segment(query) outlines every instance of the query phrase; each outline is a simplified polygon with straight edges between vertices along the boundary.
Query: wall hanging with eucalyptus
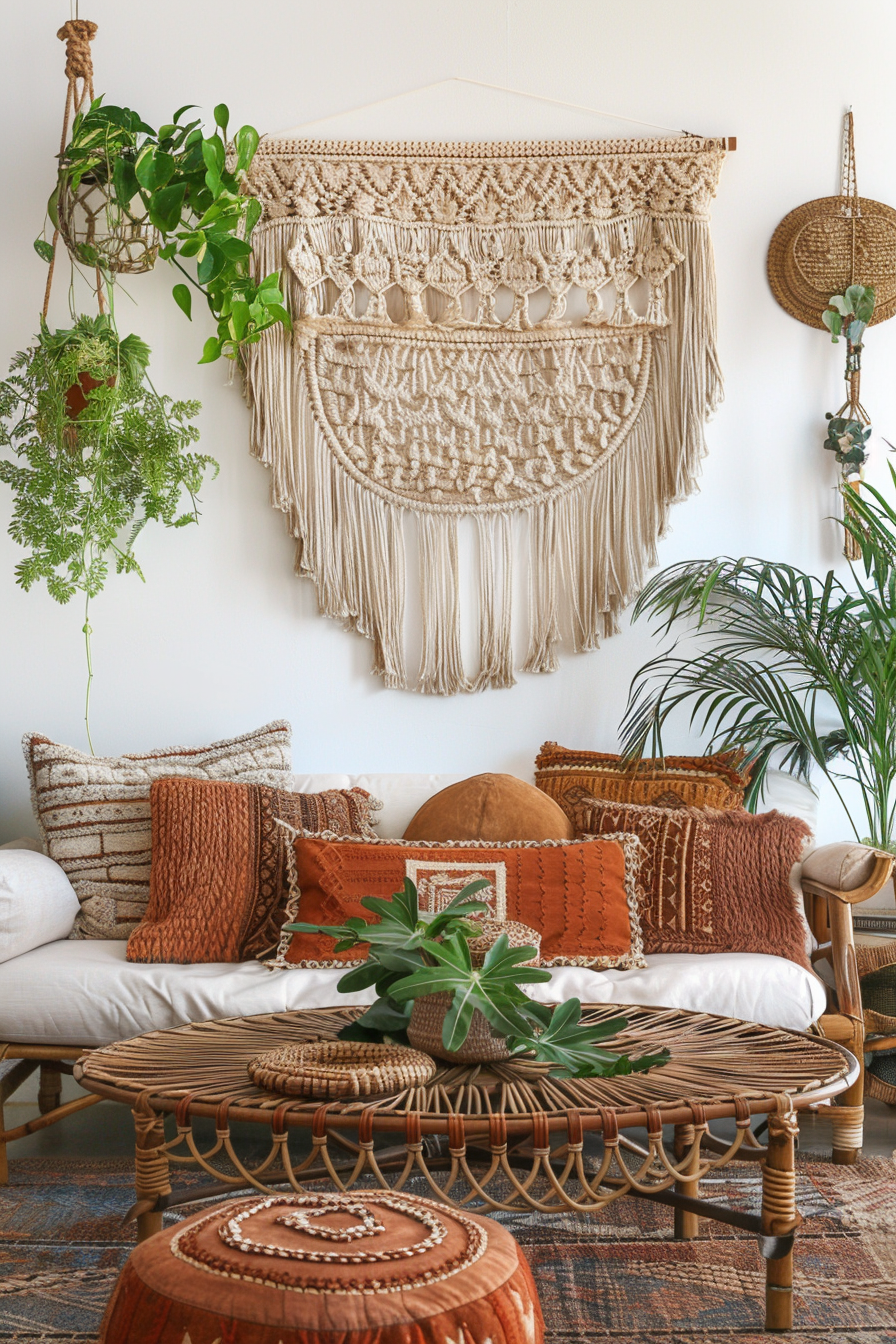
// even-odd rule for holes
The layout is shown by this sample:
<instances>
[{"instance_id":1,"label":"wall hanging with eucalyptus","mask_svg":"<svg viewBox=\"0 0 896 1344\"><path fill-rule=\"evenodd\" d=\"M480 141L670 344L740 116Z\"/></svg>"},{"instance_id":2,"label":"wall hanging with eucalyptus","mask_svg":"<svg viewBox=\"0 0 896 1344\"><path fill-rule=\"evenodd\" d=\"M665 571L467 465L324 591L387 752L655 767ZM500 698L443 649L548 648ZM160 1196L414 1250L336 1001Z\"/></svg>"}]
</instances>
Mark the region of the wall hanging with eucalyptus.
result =
<instances>
[{"instance_id":1,"label":"wall hanging with eucalyptus","mask_svg":"<svg viewBox=\"0 0 896 1344\"><path fill-rule=\"evenodd\" d=\"M256 280L250 274L251 234L261 209L240 191L259 139L253 127L243 126L228 145L228 109L222 104L215 109L215 131L207 136L187 105L157 132L136 113L94 97L91 45L97 26L75 18L58 31L66 46L67 91L56 186L47 205L53 237L38 237L34 247L49 264L40 328L33 345L14 356L9 376L0 385L0 475L14 492L10 535L30 552L16 567L16 580L26 591L42 580L60 604L83 595L87 681L84 723L91 752L89 712L92 675L90 603L102 590L110 569L143 577L134 552L135 541L149 520L177 528L198 520L198 493L208 471L218 469L210 456L196 452L198 401L176 401L157 392L149 376L149 348L138 336L118 334L115 287L120 276L148 271L160 257L183 274L172 293L180 309L192 318L192 292L201 293L217 324L217 334L205 339L201 362L240 356L240 350L273 324L289 324L276 273ZM54 272L66 252L71 263L70 326L52 331L47 322ZM75 305L75 274L88 275L97 314L79 314Z\"/></svg>"}]
</instances>

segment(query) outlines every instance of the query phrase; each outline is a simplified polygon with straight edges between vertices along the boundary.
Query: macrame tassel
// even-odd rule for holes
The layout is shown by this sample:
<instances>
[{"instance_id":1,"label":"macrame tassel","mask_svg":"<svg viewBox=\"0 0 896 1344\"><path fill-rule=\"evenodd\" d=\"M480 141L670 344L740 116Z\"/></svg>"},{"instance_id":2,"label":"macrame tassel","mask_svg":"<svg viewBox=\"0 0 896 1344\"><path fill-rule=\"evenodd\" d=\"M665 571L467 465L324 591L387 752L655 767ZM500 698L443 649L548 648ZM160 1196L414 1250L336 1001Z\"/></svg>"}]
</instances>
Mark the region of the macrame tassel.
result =
<instances>
[{"instance_id":1,"label":"macrame tassel","mask_svg":"<svg viewBox=\"0 0 896 1344\"><path fill-rule=\"evenodd\" d=\"M551 498L541 504L533 507L529 514L529 567L528 580L530 643L523 670L529 672L553 672L559 666L554 649L560 636L557 616L558 558L554 503Z\"/></svg>"},{"instance_id":2,"label":"macrame tassel","mask_svg":"<svg viewBox=\"0 0 896 1344\"><path fill-rule=\"evenodd\" d=\"M449 695L472 689L464 674L461 655L458 575L457 520L455 515L427 512L418 516L422 613L422 658L418 690L424 693Z\"/></svg>"},{"instance_id":3,"label":"macrame tassel","mask_svg":"<svg viewBox=\"0 0 896 1344\"><path fill-rule=\"evenodd\" d=\"M516 684L513 672L512 641L512 519L507 513L490 513L477 515L480 575L480 671L471 689L506 688Z\"/></svg>"}]
</instances>

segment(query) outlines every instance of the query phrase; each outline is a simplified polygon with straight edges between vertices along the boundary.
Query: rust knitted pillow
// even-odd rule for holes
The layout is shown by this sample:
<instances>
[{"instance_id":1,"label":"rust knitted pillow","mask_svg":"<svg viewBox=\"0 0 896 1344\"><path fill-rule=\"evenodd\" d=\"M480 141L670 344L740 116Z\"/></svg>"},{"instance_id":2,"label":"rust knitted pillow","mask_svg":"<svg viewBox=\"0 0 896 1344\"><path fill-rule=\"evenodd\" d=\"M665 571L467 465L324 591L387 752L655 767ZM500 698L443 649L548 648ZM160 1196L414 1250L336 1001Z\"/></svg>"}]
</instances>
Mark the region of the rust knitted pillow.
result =
<instances>
[{"instance_id":1,"label":"rust knitted pillow","mask_svg":"<svg viewBox=\"0 0 896 1344\"><path fill-rule=\"evenodd\" d=\"M572 816L566 796L571 788L580 787L596 798L624 803L723 809L742 808L748 779L738 768L742 756L734 751L705 757L671 757L642 760L633 766L625 764L619 755L566 749L553 742L545 742L536 758L535 783Z\"/></svg>"},{"instance_id":2,"label":"rust knitted pillow","mask_svg":"<svg viewBox=\"0 0 896 1344\"><path fill-rule=\"evenodd\" d=\"M366 896L388 897L400 890L406 876L416 883L421 909L437 910L474 878L483 877L492 883L476 897L489 903L493 918L520 922L541 932L541 965L579 965L598 969L644 966L635 882L641 847L632 836L586 838L582 841L514 842L414 842L306 836L295 839L288 919L324 925L343 924L348 917L369 917L359 902ZM284 933L274 965L314 967L361 964L356 950L334 954L332 938L325 935Z\"/></svg>"},{"instance_id":3,"label":"rust knitted pillow","mask_svg":"<svg viewBox=\"0 0 896 1344\"><path fill-rule=\"evenodd\" d=\"M127 960L143 962L235 962L255 957L277 943L288 897L286 865L288 834L277 822L282 819L295 829L374 837L369 818L374 801L364 789L332 790L314 794L294 793L262 785L172 778L154 782L151 789L152 859L147 914L128 939Z\"/></svg>"},{"instance_id":4,"label":"rust knitted pillow","mask_svg":"<svg viewBox=\"0 0 896 1344\"><path fill-rule=\"evenodd\" d=\"M646 852L639 879L641 891L640 914L646 953L755 952L785 957L811 970L806 948L807 927L790 877L812 832L803 820L773 811L755 816L744 811L643 806L606 802L576 788L566 795L578 833L595 835L623 832L639 836Z\"/></svg>"}]
</instances>

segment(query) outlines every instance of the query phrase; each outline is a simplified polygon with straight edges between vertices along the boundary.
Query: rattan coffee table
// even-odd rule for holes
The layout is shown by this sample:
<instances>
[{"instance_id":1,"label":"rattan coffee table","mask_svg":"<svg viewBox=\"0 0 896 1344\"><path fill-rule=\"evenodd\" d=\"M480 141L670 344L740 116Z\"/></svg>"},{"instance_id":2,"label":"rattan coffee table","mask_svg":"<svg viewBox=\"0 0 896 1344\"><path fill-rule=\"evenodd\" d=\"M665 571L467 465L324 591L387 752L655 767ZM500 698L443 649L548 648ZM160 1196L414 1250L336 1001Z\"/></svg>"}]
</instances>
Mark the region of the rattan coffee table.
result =
<instances>
[{"instance_id":1,"label":"rattan coffee table","mask_svg":"<svg viewBox=\"0 0 896 1344\"><path fill-rule=\"evenodd\" d=\"M821 1038L721 1017L674 1010L593 1005L583 1011L583 1023L625 1014L629 1027L605 1045L636 1055L670 1049L670 1063L647 1073L604 1079L558 1079L547 1066L523 1061L489 1066L443 1065L428 1083L388 1097L323 1103L271 1094L251 1083L246 1066L259 1054L282 1044L331 1038L361 1009L335 1008L213 1021L145 1035L94 1051L77 1062L74 1077L90 1092L131 1105L136 1127L136 1216L140 1240L159 1230L165 1208L248 1187L268 1194L287 1185L302 1193L309 1182L325 1179L342 1190L378 1186L399 1190L408 1186L468 1209L596 1212L625 1194L672 1206L676 1237L696 1237L701 1216L755 1233L766 1264L766 1329L789 1329L792 1323L792 1245L800 1219L795 1200L794 1144L798 1111L841 1093L858 1077L858 1063L844 1048ZM699 1198L699 1181L736 1157L762 1162L762 1213L746 1214ZM271 1147L262 1160L242 1161L232 1122L248 1122L271 1127ZM171 1190L170 1164L198 1166L212 1178L212 1185ZM193 1129L197 1117L215 1119L216 1139L203 1143ZM721 1139L710 1132L710 1121L735 1119L734 1137ZM767 1147L751 1133L753 1116L767 1116ZM305 1131L305 1153L290 1152L289 1137ZM585 1135L594 1135L595 1156L585 1157ZM176 1132L166 1137L164 1121L173 1114ZM646 1146L626 1131L647 1130Z\"/></svg>"}]
</instances>

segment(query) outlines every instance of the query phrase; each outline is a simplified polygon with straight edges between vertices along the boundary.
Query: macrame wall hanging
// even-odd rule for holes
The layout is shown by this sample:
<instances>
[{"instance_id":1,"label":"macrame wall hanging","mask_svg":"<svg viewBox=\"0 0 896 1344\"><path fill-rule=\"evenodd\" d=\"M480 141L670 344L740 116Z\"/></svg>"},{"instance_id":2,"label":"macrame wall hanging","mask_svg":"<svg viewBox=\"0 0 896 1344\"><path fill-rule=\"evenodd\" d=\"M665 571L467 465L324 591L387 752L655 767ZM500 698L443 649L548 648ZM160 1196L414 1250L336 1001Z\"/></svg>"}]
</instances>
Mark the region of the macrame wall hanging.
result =
<instances>
[{"instance_id":1,"label":"macrame wall hanging","mask_svg":"<svg viewBox=\"0 0 896 1344\"><path fill-rule=\"evenodd\" d=\"M641 586L672 503L690 493L704 448L703 423L722 395L716 348L716 296L709 218L726 142L683 135L666 139L491 143L421 143L266 140L253 162L250 187L265 209L253 241L259 274L283 269L294 332L273 331L248 352L247 387L253 406L253 452L273 470L272 496L298 542L297 570L315 580L322 612L374 642L374 669L388 686L445 694L515 684L511 638L512 520L523 512L528 522L528 650L524 671L553 672L562 635L583 651L617 631L620 611ZM468 515L477 523L480 653L478 669L465 670L461 657L457 522ZM403 627L408 565L403 523L409 513L417 523L423 646L419 676L409 674Z\"/></svg>"}]
</instances>

